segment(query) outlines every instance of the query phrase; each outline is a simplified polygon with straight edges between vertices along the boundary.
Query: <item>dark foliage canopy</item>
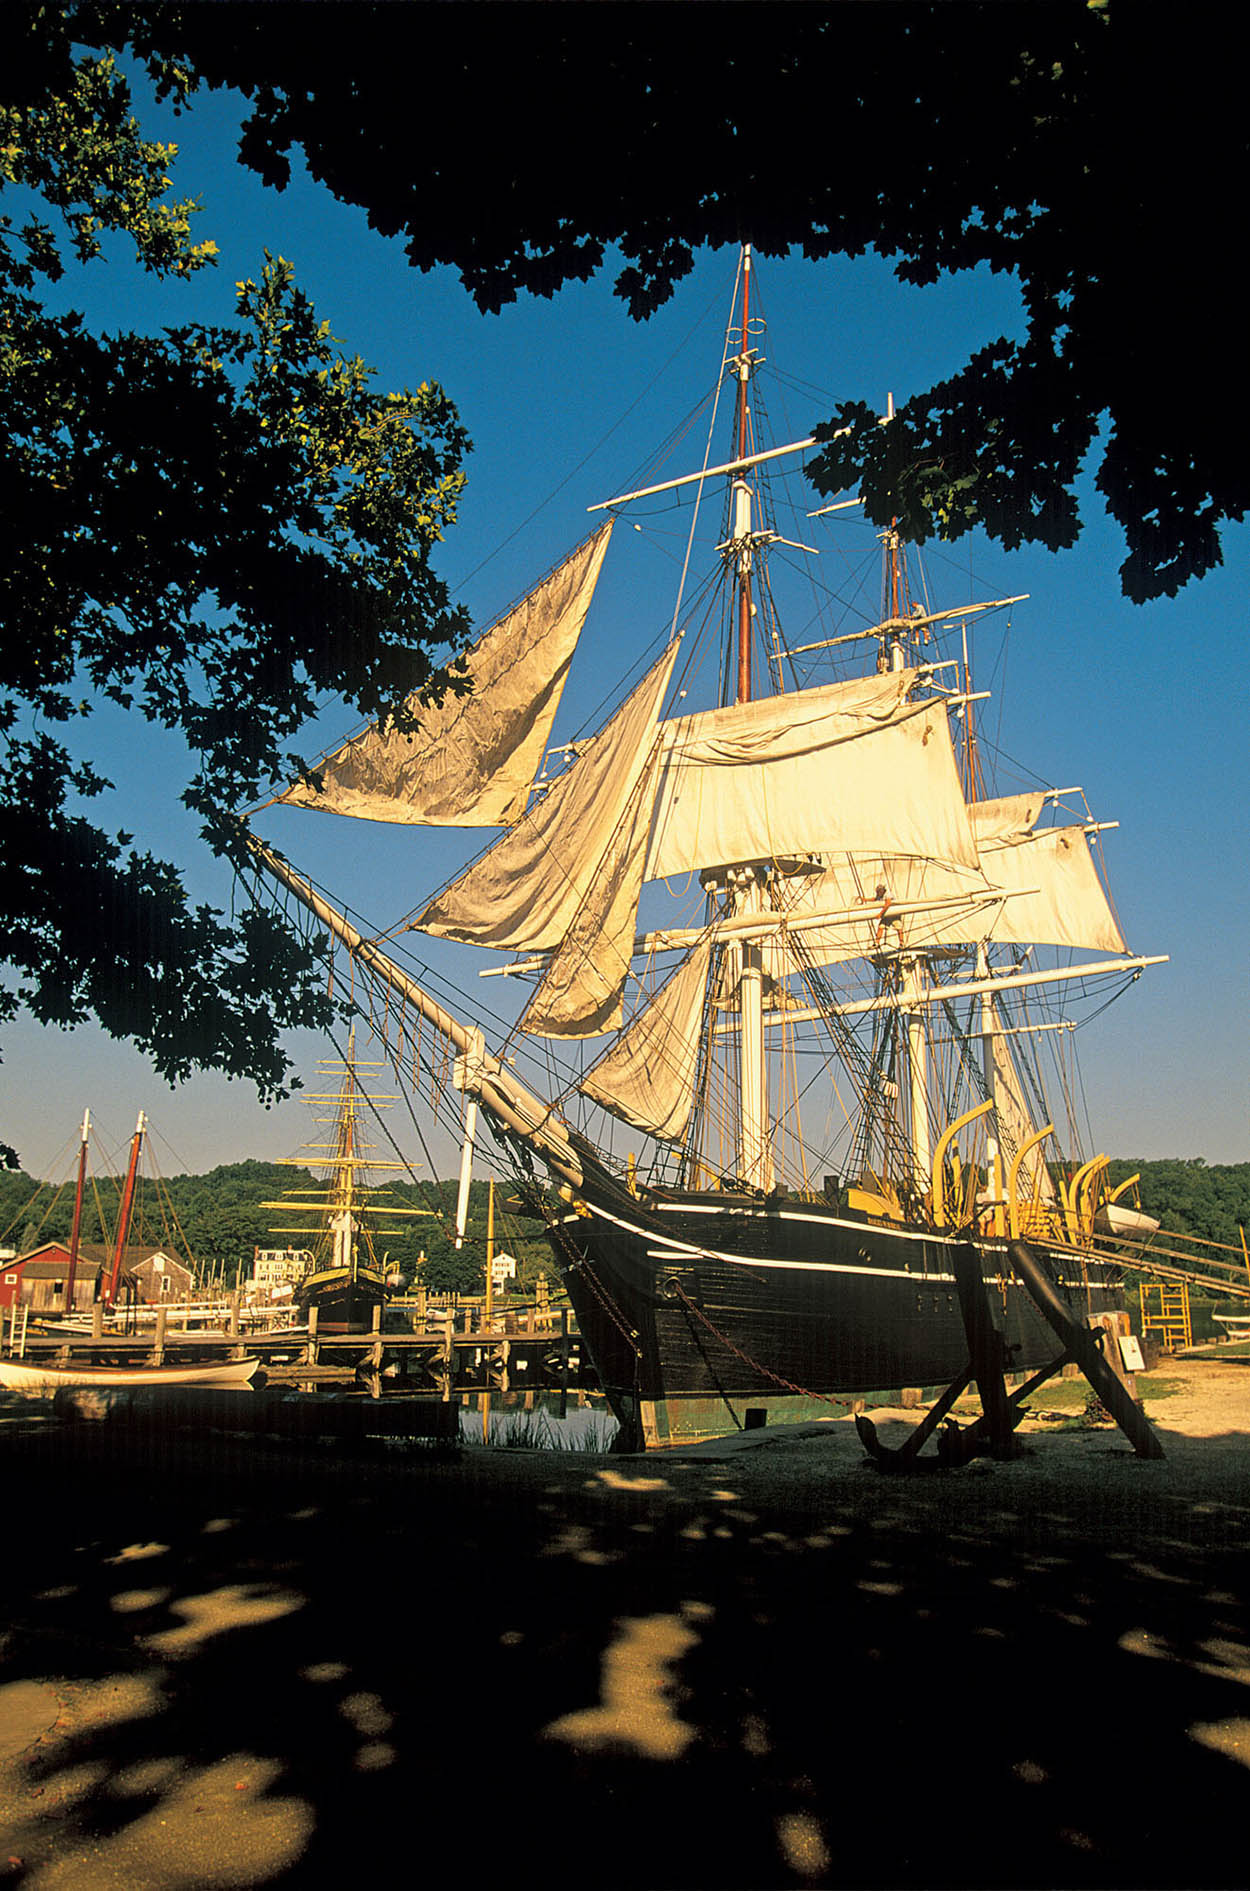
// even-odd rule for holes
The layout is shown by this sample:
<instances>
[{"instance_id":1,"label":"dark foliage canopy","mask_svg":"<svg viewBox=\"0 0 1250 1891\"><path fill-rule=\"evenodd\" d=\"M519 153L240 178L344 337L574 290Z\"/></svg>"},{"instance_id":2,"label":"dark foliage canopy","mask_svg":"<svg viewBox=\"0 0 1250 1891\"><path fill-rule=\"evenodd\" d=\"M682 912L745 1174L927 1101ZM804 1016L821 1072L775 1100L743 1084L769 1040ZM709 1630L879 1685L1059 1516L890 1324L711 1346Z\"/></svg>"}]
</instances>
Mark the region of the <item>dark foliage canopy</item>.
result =
<instances>
[{"instance_id":1,"label":"dark foliage canopy","mask_svg":"<svg viewBox=\"0 0 1250 1891\"><path fill-rule=\"evenodd\" d=\"M0 185L19 207L0 226L0 953L40 1019L68 1025L90 1015L147 1051L167 1077L219 1067L280 1095L287 1075L281 1031L326 1016L311 956L262 913L235 919L190 903L178 870L92 823L83 809L106 785L67 740L94 695L183 735L199 761L183 795L219 854L238 848L229 813L290 769L288 742L322 691L383 715L431 677L429 650L462 629L428 560L454 510L466 440L441 389L377 393L362 363L342 354L279 258L242 289L236 324L104 338L46 306L46 288L121 234L144 270L191 279L213 254L168 194L167 152L142 138L114 54L143 59L163 94L192 109L198 85L237 87L252 100L239 155L279 189L299 148L315 177L403 242L415 267L454 266L483 311L593 274L614 245L626 261L616 287L638 319L667 299L700 248L751 240L764 254L885 255L914 284L979 265L1016 275L1028 321L1022 340L989 335L959 374L905 404L888 430L854 401L831 414L815 478L822 492L859 485L869 516L917 539L982 527L1006 544L1071 545L1079 530L1074 484L1086 458L1126 540L1123 589L1137 601L1170 594L1220 561L1220 523L1244 516L1248 480L1235 416L1246 408L1240 299L1229 291L1232 215L1245 183L1247 134L1237 61L1223 55L1226 13L1141 0L939 0L938 4L466 5L12 0L0 73Z\"/></svg>"},{"instance_id":2,"label":"dark foliage canopy","mask_svg":"<svg viewBox=\"0 0 1250 1891\"><path fill-rule=\"evenodd\" d=\"M128 239L142 271L189 279L213 259L214 243L191 240L191 204L169 201L168 149L143 138L114 56L74 47L66 9L30 5L6 14L6 62L0 74L0 208L0 290L0 961L14 970L16 989L0 990L0 1017L22 1000L41 1021L67 1026L93 1015L111 1034L133 1038L171 1080L206 1066L253 1079L265 1097L284 1094L283 1028L325 1022L328 1001L310 951L259 910L232 917L190 902L178 869L95 825L83 810L110 785L89 761L76 760L71 740L99 703L118 705L184 739L193 772L181 795L215 853L237 860L241 844L233 813L300 766L287 744L326 691L411 727L402 705L407 692L455 682L433 667L429 649L462 633L429 557L454 513L466 440L451 404L436 386L383 394L360 360L343 354L279 257L239 287L236 323L114 335L94 334L79 314L49 312L47 289L98 258L107 239ZM181 92L181 70L156 61L163 84Z\"/></svg>"},{"instance_id":3,"label":"dark foliage canopy","mask_svg":"<svg viewBox=\"0 0 1250 1891\"><path fill-rule=\"evenodd\" d=\"M278 187L298 146L315 176L403 242L417 267L453 264L482 309L592 275L615 244L628 260L616 287L639 318L668 297L701 246L751 240L764 254L885 254L913 284L981 264L1019 277L1029 328L1020 342L990 335L958 375L909 402L886 434L867 407L848 403L829 422L852 430L822 455L817 482L828 492L858 483L878 524L897 516L912 539L982 527L1006 544L1071 545L1079 530L1073 482L1094 441L1098 486L1127 541L1122 587L1137 602L1169 593L1220 561L1219 524L1244 517L1248 480L1234 415L1245 410L1246 372L1239 299L1229 291L1231 212L1247 182L1247 123L1237 60L1221 55L1228 14L1143 0L941 0L928 4L490 6L224 3L77 7L99 36L159 59L178 55L210 84L241 87L253 101L240 155Z\"/></svg>"}]
</instances>

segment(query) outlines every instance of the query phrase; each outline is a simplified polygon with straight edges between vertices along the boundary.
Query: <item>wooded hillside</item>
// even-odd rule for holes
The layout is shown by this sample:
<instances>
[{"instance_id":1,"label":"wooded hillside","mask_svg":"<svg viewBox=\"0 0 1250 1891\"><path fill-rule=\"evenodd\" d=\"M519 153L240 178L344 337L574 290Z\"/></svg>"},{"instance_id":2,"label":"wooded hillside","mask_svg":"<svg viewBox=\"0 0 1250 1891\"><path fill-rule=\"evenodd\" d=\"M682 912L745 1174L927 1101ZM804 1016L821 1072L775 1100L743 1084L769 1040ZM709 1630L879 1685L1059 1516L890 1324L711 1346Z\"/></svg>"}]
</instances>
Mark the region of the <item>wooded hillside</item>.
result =
<instances>
[{"instance_id":1,"label":"wooded hillside","mask_svg":"<svg viewBox=\"0 0 1250 1891\"><path fill-rule=\"evenodd\" d=\"M220 1166L205 1175L179 1175L157 1183L149 1179L139 1189L132 1239L189 1254L201 1276L218 1275L229 1285L250 1267L255 1246L299 1245L297 1237L272 1232L291 1218L260 1204L317 1184L309 1170L256 1161ZM1201 1158L1155 1160L1115 1159L1109 1166L1113 1186L1139 1173L1142 1206L1168 1229L1239 1248L1241 1227L1250 1228L1250 1163L1210 1166ZM487 1232L488 1184L473 1183L466 1243L458 1254L451 1238L457 1184L451 1181L426 1184L392 1182L389 1197L396 1205L428 1212L378 1243L408 1282L420 1278L433 1290L481 1291ZM0 1246L23 1251L40 1241L70 1235L74 1191L72 1181L44 1185L20 1173L0 1174ZM553 1256L535 1221L517 1218L517 1201L506 1183L495 1189L495 1252L510 1252L518 1261L517 1290L531 1292L540 1271L555 1285ZM116 1224L119 1184L107 1178L90 1190L84 1207L83 1240L107 1240Z\"/></svg>"},{"instance_id":2,"label":"wooded hillside","mask_svg":"<svg viewBox=\"0 0 1250 1891\"><path fill-rule=\"evenodd\" d=\"M189 1256L201 1277L218 1276L229 1286L250 1269L254 1247L303 1245L295 1235L273 1233L275 1227L295 1225L292 1217L262 1204L319 1184L307 1169L256 1161L220 1166L207 1174L143 1180L138 1191L131 1241L167 1247L182 1258ZM473 1183L465 1246L457 1254L452 1237L456 1183L391 1183L381 1203L428 1211L420 1220L404 1221L403 1232L379 1236L378 1246L409 1283L421 1280L434 1291L481 1292L487 1233L488 1183ZM43 1240L69 1237L73 1215L74 1182L41 1183L20 1172L0 1174L0 1245L21 1252ZM507 1184L495 1185L495 1252L511 1253L519 1263L515 1289L531 1292L540 1271L556 1284L551 1252L532 1221L518 1221ZM81 1238L87 1241L109 1240L116 1225L120 1190L117 1181L107 1178L87 1187Z\"/></svg>"},{"instance_id":3,"label":"wooded hillside","mask_svg":"<svg viewBox=\"0 0 1250 1891\"><path fill-rule=\"evenodd\" d=\"M1167 1229L1236 1247L1240 1246L1239 1228L1250 1230L1250 1164L1208 1165L1201 1157L1152 1160L1116 1159L1110 1163L1109 1174L1113 1187L1139 1172L1141 1203L1146 1212L1158 1218Z\"/></svg>"}]
</instances>

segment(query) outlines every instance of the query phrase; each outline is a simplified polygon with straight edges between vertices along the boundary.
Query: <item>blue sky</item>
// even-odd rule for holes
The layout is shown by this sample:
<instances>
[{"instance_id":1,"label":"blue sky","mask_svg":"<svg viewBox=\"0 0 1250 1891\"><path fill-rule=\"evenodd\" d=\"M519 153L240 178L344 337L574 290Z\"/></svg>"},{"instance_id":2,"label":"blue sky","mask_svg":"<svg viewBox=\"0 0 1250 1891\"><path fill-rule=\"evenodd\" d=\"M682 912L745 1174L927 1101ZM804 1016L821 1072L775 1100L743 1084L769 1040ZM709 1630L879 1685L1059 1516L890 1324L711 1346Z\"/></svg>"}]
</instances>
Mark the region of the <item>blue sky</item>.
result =
<instances>
[{"instance_id":1,"label":"blue sky","mask_svg":"<svg viewBox=\"0 0 1250 1891\"><path fill-rule=\"evenodd\" d=\"M1225 533L1223 569L1173 600L1135 608L1118 591L1123 546L1088 479L1081 496L1085 530L1071 553L1007 552L979 538L925 548L924 567L935 605L1027 592L995 670L993 716L1004 748L1054 785L1082 784L1097 818L1121 822L1106 838L1108 869L1122 926L1133 951L1171 955L1080 1036L1083 1088L1097 1146L1113 1154L1248 1160L1247 965L1250 910L1244 825L1246 685L1239 643L1246 630L1248 534L1243 527ZM612 264L597 281L482 317L450 270L419 274L355 212L304 179L272 193L233 159L239 112L229 97L209 94L181 121L143 107L144 130L179 143L175 191L203 199L197 235L218 241L220 264L192 285L153 285L116 253L67 281L64 298L102 329L231 317L235 280L259 272L264 248L287 257L333 332L376 369L382 387L438 380L454 399L474 444L459 524L440 551L439 572L484 624L585 534L588 504L629 487L655 448L715 383L735 268L732 252L705 255L670 304L644 325L633 324L611 290ZM758 261L759 306L769 325L762 349L781 379L767 394L775 437L801 438L842 399L901 400L961 366L974 346L1021 328L1020 301L1010 278L978 272L920 290L899 284L885 261ZM171 1091L139 1055L90 1026L64 1034L21 1021L4 1032L2 1137L15 1144L32 1174L67 1174L82 1108L90 1104L105 1148L123 1149L141 1107L151 1116L156 1158L164 1173L292 1153L309 1137L310 1113L298 1099L265 1112L248 1086L206 1076ZM408 910L451 871L445 838L275 811L262 830L382 925ZM94 754L118 787L99 817L183 865L195 895L228 905L229 885L175 800L184 762L171 740L110 710L93 727ZM561 720L571 727L592 702L601 665L633 637L640 652L664 622L677 526L667 518L642 534L651 563L635 574L620 528ZM310 1088L326 1043L299 1036L291 1049ZM694 427L671 470L693 469L702 455L705 427ZM321 724L326 745L352 725L330 705ZM819 578L838 582L834 533Z\"/></svg>"}]
</instances>

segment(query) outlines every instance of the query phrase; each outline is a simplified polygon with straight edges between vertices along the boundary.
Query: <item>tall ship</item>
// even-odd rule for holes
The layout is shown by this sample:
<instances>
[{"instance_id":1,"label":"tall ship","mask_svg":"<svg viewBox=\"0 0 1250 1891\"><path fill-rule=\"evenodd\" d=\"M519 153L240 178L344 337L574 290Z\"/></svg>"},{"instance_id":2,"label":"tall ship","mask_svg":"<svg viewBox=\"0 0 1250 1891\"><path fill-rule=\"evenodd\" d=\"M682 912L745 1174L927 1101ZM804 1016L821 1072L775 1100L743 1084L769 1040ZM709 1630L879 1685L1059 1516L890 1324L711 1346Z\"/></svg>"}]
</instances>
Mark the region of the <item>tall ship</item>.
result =
<instances>
[{"instance_id":1,"label":"tall ship","mask_svg":"<svg viewBox=\"0 0 1250 1891\"><path fill-rule=\"evenodd\" d=\"M317 824L287 808L417 826L498 827L499 836L382 938L251 828L256 866L341 952L397 1067L414 1072L460 1146L459 1231L483 1127L547 1235L607 1396L629 1441L650 1446L827 1411L830 1396L948 1383L968 1360L958 1276L972 1255L1008 1359L1022 1371L1054 1359L1055 1340L1008 1252L1026 1239L1076 1323L1119 1305L1119 1246L1137 1211L1108 1185L1106 1157L1077 1148L1070 1112L1047 1100L1045 1063L1068 1075L1074 1024L1158 962L1129 952L1101 877L1102 833L1079 788L992 782L979 729L988 698L972 673L972 633L1022 602L1017 595L939 607L919 587L897 530L879 535L879 597L847 625L786 631L772 572L853 514L853 495L805 514L802 539L783 537L769 507L774 485L816 442L765 445L756 432L760 351L749 248L740 259L716 396L728 407L701 466L598 503L591 535L475 641L467 660L472 692L419 710L420 737L366 728L279 796L282 847L314 849ZM622 626L623 676L600 719L558 744L552 730L614 524L680 507L692 520L679 601L651 645ZM402 951L411 937L452 942L498 983L465 998L457 981ZM716 506L708 582L690 586L700 526Z\"/></svg>"},{"instance_id":2,"label":"tall ship","mask_svg":"<svg viewBox=\"0 0 1250 1891\"><path fill-rule=\"evenodd\" d=\"M314 1108L327 1112L317 1120L328 1133L327 1140L308 1145L301 1154L279 1161L316 1174L313 1188L292 1190L261 1206L283 1214L283 1223L270 1231L295 1244L285 1252L298 1254L304 1263L293 1290L294 1306L305 1319L315 1310L319 1332L335 1334L367 1333L373 1329L378 1311L402 1283L382 1243L386 1235L407 1231L393 1221L425 1212L396 1204L385 1185L372 1179L382 1171L408 1170L407 1163L379 1158L365 1131L369 1113L394 1100L364 1090L366 1072L383 1068L359 1064L352 1032L343 1061L321 1065L323 1075L338 1076L337 1086L309 1099Z\"/></svg>"}]
</instances>

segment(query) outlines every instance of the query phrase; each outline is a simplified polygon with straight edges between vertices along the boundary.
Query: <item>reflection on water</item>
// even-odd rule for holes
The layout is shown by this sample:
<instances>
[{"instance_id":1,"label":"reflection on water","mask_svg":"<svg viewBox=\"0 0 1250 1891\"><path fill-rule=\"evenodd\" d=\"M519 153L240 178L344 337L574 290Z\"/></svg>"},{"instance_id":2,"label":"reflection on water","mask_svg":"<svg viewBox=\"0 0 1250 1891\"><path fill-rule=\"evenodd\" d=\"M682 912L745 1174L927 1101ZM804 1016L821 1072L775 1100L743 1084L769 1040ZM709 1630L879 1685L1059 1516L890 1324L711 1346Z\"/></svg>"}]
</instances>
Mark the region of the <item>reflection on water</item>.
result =
<instances>
[{"instance_id":1,"label":"reflection on water","mask_svg":"<svg viewBox=\"0 0 1250 1891\"><path fill-rule=\"evenodd\" d=\"M569 1395L563 1417L559 1392L458 1393L460 1443L465 1445L596 1453L610 1450L619 1427L601 1395L583 1392ZM397 1438L405 1436L404 1415L417 1409L427 1413L441 1404L435 1395L415 1396L383 1373L359 1372L354 1382L292 1378L266 1388L240 1389L245 1399L263 1389L281 1405L289 1403L358 1414L362 1422L351 1426L352 1434L367 1435L371 1430ZM446 1438L442 1429L417 1426L410 1429Z\"/></svg>"},{"instance_id":2,"label":"reflection on water","mask_svg":"<svg viewBox=\"0 0 1250 1891\"><path fill-rule=\"evenodd\" d=\"M484 1414L478 1399L469 1399L462 1405L460 1419L461 1441L466 1444L496 1448L550 1449L593 1453L608 1451L619 1428L617 1422L601 1400L579 1406L570 1405L562 1419L557 1395L548 1402L536 1398L529 1410L519 1403L504 1403L497 1394Z\"/></svg>"}]
</instances>

